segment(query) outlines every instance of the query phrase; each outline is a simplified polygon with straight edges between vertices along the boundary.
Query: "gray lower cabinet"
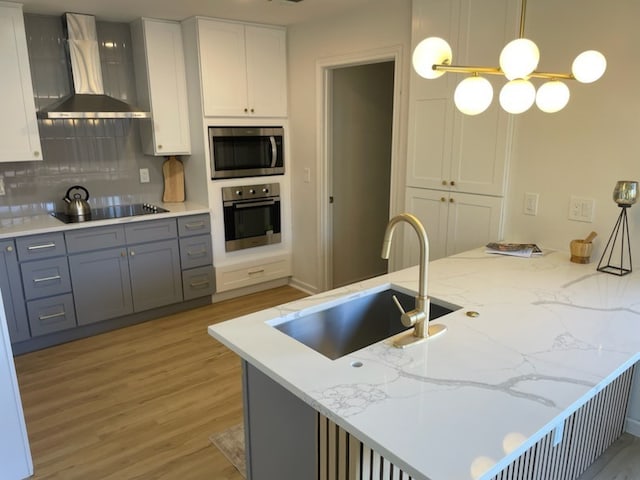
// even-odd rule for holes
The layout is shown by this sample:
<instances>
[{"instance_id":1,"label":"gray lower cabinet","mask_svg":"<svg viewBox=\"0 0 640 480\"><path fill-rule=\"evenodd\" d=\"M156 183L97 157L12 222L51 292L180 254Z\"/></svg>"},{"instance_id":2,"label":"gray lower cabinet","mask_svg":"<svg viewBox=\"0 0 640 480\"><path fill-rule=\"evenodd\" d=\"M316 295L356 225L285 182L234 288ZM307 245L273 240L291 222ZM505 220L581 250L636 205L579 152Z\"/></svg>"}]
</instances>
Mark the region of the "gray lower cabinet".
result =
<instances>
[{"instance_id":1,"label":"gray lower cabinet","mask_svg":"<svg viewBox=\"0 0 640 480\"><path fill-rule=\"evenodd\" d=\"M0 285L12 343L20 343L26 352L32 346L58 343L68 338L75 338L73 331L47 337L43 336L80 326L85 327L79 337L101 329L97 322L113 320L112 326L154 317L152 313L136 315L163 306L170 310L187 301L197 303L214 292L214 283L209 214L198 214L175 218L152 219L136 222L79 228L0 241Z\"/></svg>"},{"instance_id":2,"label":"gray lower cabinet","mask_svg":"<svg viewBox=\"0 0 640 480\"><path fill-rule=\"evenodd\" d=\"M317 442L318 436L318 412L247 362L242 360L243 372L243 389L247 476L247 480L293 480L318 478Z\"/></svg>"},{"instance_id":3,"label":"gray lower cabinet","mask_svg":"<svg viewBox=\"0 0 640 480\"><path fill-rule=\"evenodd\" d=\"M60 231L44 234L18 238L16 242L24 295L22 301L26 303L26 307L31 336L36 337L76 327L76 319L73 298L71 291L71 281L65 246L64 237Z\"/></svg>"},{"instance_id":4,"label":"gray lower cabinet","mask_svg":"<svg viewBox=\"0 0 640 480\"><path fill-rule=\"evenodd\" d=\"M178 228L182 275L182 282L184 299L188 300L211 295L215 292L215 281L212 264L212 243L210 231L210 221L208 213L178 218Z\"/></svg>"},{"instance_id":5,"label":"gray lower cabinet","mask_svg":"<svg viewBox=\"0 0 640 480\"><path fill-rule=\"evenodd\" d=\"M75 327L76 321L73 297L71 293L64 294L26 302L31 330L33 336L43 335Z\"/></svg>"},{"instance_id":6,"label":"gray lower cabinet","mask_svg":"<svg viewBox=\"0 0 640 480\"><path fill-rule=\"evenodd\" d=\"M134 311L141 311L183 301L180 261L180 253L177 239L164 241L148 243L128 247L129 261L129 268L131 276L131 286L133 297Z\"/></svg>"},{"instance_id":7,"label":"gray lower cabinet","mask_svg":"<svg viewBox=\"0 0 640 480\"><path fill-rule=\"evenodd\" d=\"M69 256L69 264L73 285L78 324L83 325L125 315L133 312L133 304L127 250L124 246L100 251L83 253Z\"/></svg>"},{"instance_id":8,"label":"gray lower cabinet","mask_svg":"<svg viewBox=\"0 0 640 480\"><path fill-rule=\"evenodd\" d=\"M13 240L0 242L0 289L8 326L9 335L12 343L23 341L30 338L30 333L25 305L21 278L15 246Z\"/></svg>"},{"instance_id":9,"label":"gray lower cabinet","mask_svg":"<svg viewBox=\"0 0 640 480\"><path fill-rule=\"evenodd\" d=\"M96 322L179 302L183 299L182 294L178 242L173 240L146 243L138 245L82 253L69 256L69 264L72 277L78 324L82 325Z\"/></svg>"}]
</instances>

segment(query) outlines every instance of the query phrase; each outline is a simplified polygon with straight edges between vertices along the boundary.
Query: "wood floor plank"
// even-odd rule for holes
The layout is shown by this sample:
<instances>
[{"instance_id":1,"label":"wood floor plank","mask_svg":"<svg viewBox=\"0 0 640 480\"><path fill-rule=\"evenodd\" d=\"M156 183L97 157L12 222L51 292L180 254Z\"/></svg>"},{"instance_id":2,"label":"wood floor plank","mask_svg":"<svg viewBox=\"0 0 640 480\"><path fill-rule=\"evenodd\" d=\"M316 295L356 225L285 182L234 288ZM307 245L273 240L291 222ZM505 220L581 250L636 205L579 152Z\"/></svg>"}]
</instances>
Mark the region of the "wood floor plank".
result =
<instances>
[{"instance_id":1,"label":"wood floor plank","mask_svg":"<svg viewBox=\"0 0 640 480\"><path fill-rule=\"evenodd\" d=\"M241 480L240 474L209 441L208 436L242 421L240 362L237 356L206 333L208 325L298 299L307 295L291 287L278 288L219 303L16 357L15 361L35 470L34 479L121 479Z\"/></svg>"}]
</instances>

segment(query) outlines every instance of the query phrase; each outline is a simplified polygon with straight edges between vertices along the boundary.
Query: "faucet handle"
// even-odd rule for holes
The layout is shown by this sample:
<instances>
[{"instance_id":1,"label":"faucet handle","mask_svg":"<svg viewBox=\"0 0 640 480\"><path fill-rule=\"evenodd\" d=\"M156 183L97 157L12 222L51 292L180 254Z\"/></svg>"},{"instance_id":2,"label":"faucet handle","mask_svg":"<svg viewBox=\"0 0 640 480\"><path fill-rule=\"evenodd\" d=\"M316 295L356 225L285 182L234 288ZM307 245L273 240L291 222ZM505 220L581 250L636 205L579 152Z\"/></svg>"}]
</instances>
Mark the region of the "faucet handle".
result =
<instances>
[{"instance_id":1,"label":"faucet handle","mask_svg":"<svg viewBox=\"0 0 640 480\"><path fill-rule=\"evenodd\" d=\"M406 312L395 295L391 296L401 313L401 320L402 324L406 327L411 327L415 325L419 321L423 321L426 317L425 312L418 310L414 309L408 312Z\"/></svg>"},{"instance_id":2,"label":"faucet handle","mask_svg":"<svg viewBox=\"0 0 640 480\"><path fill-rule=\"evenodd\" d=\"M396 295L393 295L392 298L395 304L402 315L406 314L406 312L403 307L400 303Z\"/></svg>"}]
</instances>

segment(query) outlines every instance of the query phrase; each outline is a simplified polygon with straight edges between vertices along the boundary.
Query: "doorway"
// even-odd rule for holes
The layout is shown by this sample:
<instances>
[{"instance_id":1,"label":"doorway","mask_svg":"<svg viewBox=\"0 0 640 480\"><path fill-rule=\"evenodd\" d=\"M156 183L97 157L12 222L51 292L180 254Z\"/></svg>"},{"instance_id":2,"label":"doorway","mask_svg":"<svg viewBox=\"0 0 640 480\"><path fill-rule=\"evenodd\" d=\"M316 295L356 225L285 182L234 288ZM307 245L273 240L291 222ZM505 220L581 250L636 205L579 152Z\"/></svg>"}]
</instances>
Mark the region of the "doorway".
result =
<instances>
[{"instance_id":1,"label":"doorway","mask_svg":"<svg viewBox=\"0 0 640 480\"><path fill-rule=\"evenodd\" d=\"M328 243L328 288L335 288L387 273L387 261L380 256L384 231L389 218L391 189L393 145L395 60L387 60L370 63L335 67L328 70L327 83L327 185L329 204L327 214L329 236Z\"/></svg>"}]
</instances>

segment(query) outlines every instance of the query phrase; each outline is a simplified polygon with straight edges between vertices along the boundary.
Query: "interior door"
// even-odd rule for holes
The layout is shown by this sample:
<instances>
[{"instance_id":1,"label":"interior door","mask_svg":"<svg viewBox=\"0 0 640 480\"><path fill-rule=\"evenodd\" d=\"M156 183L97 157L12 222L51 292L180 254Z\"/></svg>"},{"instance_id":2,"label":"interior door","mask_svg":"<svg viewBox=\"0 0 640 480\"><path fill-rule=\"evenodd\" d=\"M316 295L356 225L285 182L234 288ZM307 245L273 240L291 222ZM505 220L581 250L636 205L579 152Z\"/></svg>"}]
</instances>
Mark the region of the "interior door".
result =
<instances>
[{"instance_id":1,"label":"interior door","mask_svg":"<svg viewBox=\"0 0 640 480\"><path fill-rule=\"evenodd\" d=\"M331 207L332 239L331 247L332 287L337 287L387 273L387 261L381 258L381 245L389 214L392 142L394 61L337 68L332 71L331 120L331 157L330 174L333 203Z\"/></svg>"}]
</instances>

